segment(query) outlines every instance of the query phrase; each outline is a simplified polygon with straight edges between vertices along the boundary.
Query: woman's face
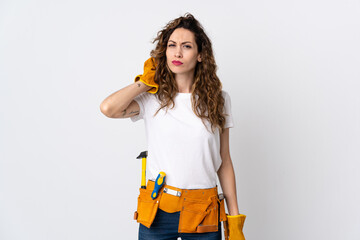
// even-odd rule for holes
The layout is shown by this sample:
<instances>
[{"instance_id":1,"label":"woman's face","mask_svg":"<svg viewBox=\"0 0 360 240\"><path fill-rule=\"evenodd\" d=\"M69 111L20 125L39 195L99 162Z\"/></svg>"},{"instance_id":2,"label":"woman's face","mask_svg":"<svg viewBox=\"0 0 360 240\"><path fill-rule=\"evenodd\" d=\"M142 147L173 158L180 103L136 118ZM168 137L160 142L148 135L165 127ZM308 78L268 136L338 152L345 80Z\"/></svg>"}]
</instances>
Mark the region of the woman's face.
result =
<instances>
[{"instance_id":1,"label":"woman's face","mask_svg":"<svg viewBox=\"0 0 360 240\"><path fill-rule=\"evenodd\" d=\"M195 41L195 37L194 33L189 30L182 28L178 28L173 31L170 37L167 45L166 53L167 63L171 71L175 74L186 74L194 72L197 62L201 62L201 57L198 51L197 45ZM180 62L177 65L175 61Z\"/></svg>"}]
</instances>

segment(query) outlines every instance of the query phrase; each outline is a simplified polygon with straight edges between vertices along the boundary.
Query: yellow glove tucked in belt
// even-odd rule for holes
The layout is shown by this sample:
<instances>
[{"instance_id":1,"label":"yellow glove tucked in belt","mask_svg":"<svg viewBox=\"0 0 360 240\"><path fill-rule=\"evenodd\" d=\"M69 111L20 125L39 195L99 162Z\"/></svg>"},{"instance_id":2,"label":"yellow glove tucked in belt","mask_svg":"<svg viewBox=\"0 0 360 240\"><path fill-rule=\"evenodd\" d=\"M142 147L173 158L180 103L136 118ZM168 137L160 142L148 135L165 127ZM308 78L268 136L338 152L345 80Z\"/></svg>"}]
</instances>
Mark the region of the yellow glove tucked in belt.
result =
<instances>
[{"instance_id":1,"label":"yellow glove tucked in belt","mask_svg":"<svg viewBox=\"0 0 360 240\"><path fill-rule=\"evenodd\" d=\"M227 218L227 231L228 229L227 235L228 233L228 239L225 240L245 240L245 238L242 229L243 231L244 220L245 222L246 215L241 214L237 215L230 215L226 214Z\"/></svg>"}]
</instances>

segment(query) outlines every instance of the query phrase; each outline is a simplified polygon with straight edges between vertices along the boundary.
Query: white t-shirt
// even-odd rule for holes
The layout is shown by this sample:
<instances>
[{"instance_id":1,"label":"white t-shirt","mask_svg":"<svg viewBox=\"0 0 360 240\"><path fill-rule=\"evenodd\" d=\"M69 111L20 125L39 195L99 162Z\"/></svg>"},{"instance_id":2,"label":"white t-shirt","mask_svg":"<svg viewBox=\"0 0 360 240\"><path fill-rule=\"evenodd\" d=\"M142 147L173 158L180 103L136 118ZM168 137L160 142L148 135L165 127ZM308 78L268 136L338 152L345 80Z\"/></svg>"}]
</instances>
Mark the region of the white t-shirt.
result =
<instances>
[{"instance_id":1,"label":"white t-shirt","mask_svg":"<svg viewBox=\"0 0 360 240\"><path fill-rule=\"evenodd\" d=\"M178 93L174 99L175 107L171 110L172 104L166 114L166 107L160 110L155 117L153 116L160 106L159 102L153 93L144 92L133 98L140 106L139 114L129 118L134 122L144 118L148 147L148 151L146 171L146 175L150 180L155 180L161 170L166 173L165 184L184 189L214 188L217 184L217 172L222 162L220 154L220 138L218 127L213 135L211 131L210 123L206 120L203 121L208 125L209 132L205 127L200 118L196 116L192 109L191 102L191 93ZM234 127L234 124L231 109L231 100L229 95L226 91L222 90L225 101L225 113L230 115L226 117L225 128Z\"/></svg>"}]
</instances>

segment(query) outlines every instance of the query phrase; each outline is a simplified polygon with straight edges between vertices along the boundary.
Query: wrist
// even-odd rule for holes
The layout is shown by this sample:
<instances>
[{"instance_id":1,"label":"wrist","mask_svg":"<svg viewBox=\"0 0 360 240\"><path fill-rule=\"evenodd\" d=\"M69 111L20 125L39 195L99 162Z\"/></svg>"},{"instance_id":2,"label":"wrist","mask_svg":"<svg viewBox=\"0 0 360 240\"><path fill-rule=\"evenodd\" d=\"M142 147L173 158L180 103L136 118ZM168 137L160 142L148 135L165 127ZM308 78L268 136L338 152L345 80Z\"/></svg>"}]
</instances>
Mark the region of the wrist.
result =
<instances>
[{"instance_id":1,"label":"wrist","mask_svg":"<svg viewBox=\"0 0 360 240\"><path fill-rule=\"evenodd\" d=\"M140 81L143 86L144 90L145 91L150 93L154 93L153 94L157 92L158 88L158 85L156 84L147 83L142 79L140 77L139 83Z\"/></svg>"},{"instance_id":2,"label":"wrist","mask_svg":"<svg viewBox=\"0 0 360 240\"><path fill-rule=\"evenodd\" d=\"M234 212L229 212L229 215L227 216L236 216L241 214L237 211L232 211Z\"/></svg>"},{"instance_id":3,"label":"wrist","mask_svg":"<svg viewBox=\"0 0 360 240\"><path fill-rule=\"evenodd\" d=\"M144 82L145 81L140 78L138 78L138 80L133 84L137 84L145 91L146 91L152 88L154 87L152 86L150 86Z\"/></svg>"},{"instance_id":4,"label":"wrist","mask_svg":"<svg viewBox=\"0 0 360 240\"><path fill-rule=\"evenodd\" d=\"M228 206L229 215L231 216L235 216L240 214L239 211L237 203L235 204L230 205L232 206Z\"/></svg>"}]
</instances>

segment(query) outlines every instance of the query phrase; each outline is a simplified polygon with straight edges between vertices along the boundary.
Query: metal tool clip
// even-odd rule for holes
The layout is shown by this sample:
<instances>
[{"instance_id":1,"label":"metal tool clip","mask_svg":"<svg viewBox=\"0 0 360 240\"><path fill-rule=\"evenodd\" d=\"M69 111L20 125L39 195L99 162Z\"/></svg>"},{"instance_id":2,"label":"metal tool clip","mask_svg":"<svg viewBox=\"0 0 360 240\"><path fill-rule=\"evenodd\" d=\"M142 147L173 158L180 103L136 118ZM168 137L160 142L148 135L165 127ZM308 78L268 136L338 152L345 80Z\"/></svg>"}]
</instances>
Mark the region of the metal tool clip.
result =
<instances>
[{"instance_id":1,"label":"metal tool clip","mask_svg":"<svg viewBox=\"0 0 360 240\"><path fill-rule=\"evenodd\" d=\"M181 192L180 191L172 190L174 189L164 188L163 192L166 193L179 197L181 196Z\"/></svg>"},{"instance_id":2,"label":"metal tool clip","mask_svg":"<svg viewBox=\"0 0 360 240\"><path fill-rule=\"evenodd\" d=\"M218 197L220 201L223 199L224 199L224 195L225 194L222 193L218 194Z\"/></svg>"}]
</instances>

